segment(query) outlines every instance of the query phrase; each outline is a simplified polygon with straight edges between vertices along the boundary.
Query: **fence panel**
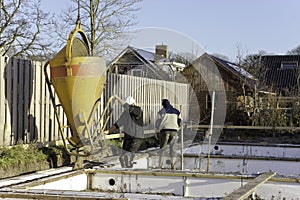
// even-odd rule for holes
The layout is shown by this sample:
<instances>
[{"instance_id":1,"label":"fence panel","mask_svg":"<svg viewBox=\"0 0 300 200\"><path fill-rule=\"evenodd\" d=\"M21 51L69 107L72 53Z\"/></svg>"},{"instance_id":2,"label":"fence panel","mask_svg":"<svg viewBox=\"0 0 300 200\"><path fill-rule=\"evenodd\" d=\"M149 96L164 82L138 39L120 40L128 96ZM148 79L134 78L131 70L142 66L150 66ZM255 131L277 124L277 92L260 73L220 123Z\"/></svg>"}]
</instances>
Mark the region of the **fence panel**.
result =
<instances>
[{"instance_id":1,"label":"fence panel","mask_svg":"<svg viewBox=\"0 0 300 200\"><path fill-rule=\"evenodd\" d=\"M162 108L161 104L161 100L165 98L169 99L172 105L178 109L181 109L181 113L184 121L188 121L188 117L189 115L188 111L189 85L187 84L178 83L139 77L109 73L107 78L106 91L106 95L107 99L109 96L116 95L123 99L125 99L127 96L131 96L135 98L138 105L141 106L144 112L144 120L148 125L147 129L154 129L154 125L157 117L157 112ZM112 125L118 117L122 111L121 105L117 104L113 109L112 115L108 125Z\"/></svg>"},{"instance_id":2,"label":"fence panel","mask_svg":"<svg viewBox=\"0 0 300 200\"><path fill-rule=\"evenodd\" d=\"M51 104L48 90L45 83L45 78L43 72L43 67L44 63L40 62L20 59L15 59L7 57L0 57L0 110L1 114L0 121L0 146L9 146L14 145L20 142L28 143L33 142L40 142L47 143L47 142L60 139L59 132L59 126L54 116L54 110ZM65 115L62 113L62 121L67 121ZM63 113L61 108L59 108L60 112Z\"/></svg>"},{"instance_id":3,"label":"fence panel","mask_svg":"<svg viewBox=\"0 0 300 200\"><path fill-rule=\"evenodd\" d=\"M41 62L10 58L0 56L0 110L1 114L0 119L0 146L9 146L17 144L19 142L29 143L34 142L39 142L46 143L62 139L59 130L59 125L55 117L54 109L50 100L49 92L45 82L45 78L43 68L45 63ZM96 113L95 121L98 120L105 103L108 98L112 95L117 95L123 99L130 95L134 97L139 105L143 108L145 115L145 121L149 121L149 129L153 129L157 111L161 108L161 98L168 98L173 105L178 109L182 108L181 112L184 119L188 120L188 93L189 89L188 85L177 83L125 75L119 75L108 73L107 81L101 101ZM110 125L116 120L123 109L118 103L112 110L112 115L108 125ZM67 119L60 105L58 111L63 125L67 125ZM67 136L71 136L68 128L65 128ZM55 95L56 104L59 104L58 97Z\"/></svg>"}]
</instances>

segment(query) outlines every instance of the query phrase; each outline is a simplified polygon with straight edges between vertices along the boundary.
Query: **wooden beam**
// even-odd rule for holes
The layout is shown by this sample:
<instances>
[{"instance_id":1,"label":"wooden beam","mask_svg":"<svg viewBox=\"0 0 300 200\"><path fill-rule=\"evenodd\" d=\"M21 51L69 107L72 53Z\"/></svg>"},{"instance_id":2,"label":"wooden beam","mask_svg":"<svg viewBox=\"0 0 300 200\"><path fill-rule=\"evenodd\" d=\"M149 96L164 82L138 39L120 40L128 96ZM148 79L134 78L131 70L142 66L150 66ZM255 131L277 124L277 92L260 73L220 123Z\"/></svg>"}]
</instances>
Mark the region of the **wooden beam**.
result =
<instances>
[{"instance_id":1,"label":"wooden beam","mask_svg":"<svg viewBox=\"0 0 300 200\"><path fill-rule=\"evenodd\" d=\"M260 175L254 179L250 181L245 185L239 188L228 195L224 198L222 199L225 200L243 200L248 198L255 190L256 189L267 181L277 173L274 172L268 172Z\"/></svg>"},{"instance_id":2,"label":"wooden beam","mask_svg":"<svg viewBox=\"0 0 300 200\"><path fill-rule=\"evenodd\" d=\"M105 139L112 139L124 137L124 134L122 133L116 133L118 134L113 134L105 135Z\"/></svg>"}]
</instances>

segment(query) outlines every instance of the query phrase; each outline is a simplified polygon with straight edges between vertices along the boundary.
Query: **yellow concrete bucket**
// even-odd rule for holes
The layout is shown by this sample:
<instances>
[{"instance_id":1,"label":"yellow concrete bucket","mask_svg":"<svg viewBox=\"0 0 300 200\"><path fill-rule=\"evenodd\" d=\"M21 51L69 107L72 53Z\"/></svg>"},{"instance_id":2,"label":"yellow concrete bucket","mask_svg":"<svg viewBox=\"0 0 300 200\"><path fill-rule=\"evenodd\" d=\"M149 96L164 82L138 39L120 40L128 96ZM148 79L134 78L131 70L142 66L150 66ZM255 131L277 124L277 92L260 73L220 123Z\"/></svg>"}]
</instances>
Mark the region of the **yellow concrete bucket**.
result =
<instances>
[{"instance_id":1,"label":"yellow concrete bucket","mask_svg":"<svg viewBox=\"0 0 300 200\"><path fill-rule=\"evenodd\" d=\"M70 34L67 44L54 58L49 61L50 67L50 79L68 120L69 125L72 133L72 137L67 138L70 144L77 148L84 146L84 141L87 139L91 139L91 127L94 120L94 112L104 87L106 79L106 63L104 58L98 57L89 57L89 45L87 37L78 24L75 29ZM74 36L77 32L82 36L83 41Z\"/></svg>"}]
</instances>

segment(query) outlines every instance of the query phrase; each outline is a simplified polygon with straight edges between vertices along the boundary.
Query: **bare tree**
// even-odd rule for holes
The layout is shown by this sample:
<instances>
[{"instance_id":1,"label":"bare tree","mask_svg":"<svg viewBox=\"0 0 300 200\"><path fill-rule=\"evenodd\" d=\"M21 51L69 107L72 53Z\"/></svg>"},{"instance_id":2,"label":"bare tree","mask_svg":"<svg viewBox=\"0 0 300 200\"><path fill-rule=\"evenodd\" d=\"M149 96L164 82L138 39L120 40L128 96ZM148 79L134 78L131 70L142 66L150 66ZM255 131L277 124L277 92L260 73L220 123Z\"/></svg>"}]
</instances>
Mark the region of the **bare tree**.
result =
<instances>
[{"instance_id":1,"label":"bare tree","mask_svg":"<svg viewBox=\"0 0 300 200\"><path fill-rule=\"evenodd\" d=\"M67 11L63 12L58 18L63 19L59 24L57 28L57 33L59 34L61 41L65 41L67 35L74 25L76 21L78 3L80 7L80 21L83 29L87 34L89 38L91 51L91 55L107 55L115 50L120 46L120 42L125 43L120 39L124 39L128 28L136 24L134 12L138 10L137 4L143 0L72 0L73 4Z\"/></svg>"},{"instance_id":2,"label":"bare tree","mask_svg":"<svg viewBox=\"0 0 300 200\"><path fill-rule=\"evenodd\" d=\"M298 45L298 46L292 49L287 52L287 55L300 55L300 45Z\"/></svg>"},{"instance_id":3,"label":"bare tree","mask_svg":"<svg viewBox=\"0 0 300 200\"><path fill-rule=\"evenodd\" d=\"M50 41L45 38L49 36L46 32L50 30L51 23L48 19L48 14L41 10L41 4L40 0L35 1L25 0L0 0L1 7L0 14L1 25L0 26L0 45L1 53L10 56L26 57L43 59L49 52L51 45Z\"/></svg>"},{"instance_id":4,"label":"bare tree","mask_svg":"<svg viewBox=\"0 0 300 200\"><path fill-rule=\"evenodd\" d=\"M191 64L192 64L192 63L196 58L196 56L192 54L187 52L180 53L176 54L178 53L169 52L169 57L170 61L172 61L184 64L187 66Z\"/></svg>"},{"instance_id":5,"label":"bare tree","mask_svg":"<svg viewBox=\"0 0 300 200\"><path fill-rule=\"evenodd\" d=\"M252 54L246 55L243 59L240 64L243 68L255 77L258 78L262 75L262 70L260 64L260 60L261 56L265 55L266 53L266 52L262 50L255 54Z\"/></svg>"}]
</instances>

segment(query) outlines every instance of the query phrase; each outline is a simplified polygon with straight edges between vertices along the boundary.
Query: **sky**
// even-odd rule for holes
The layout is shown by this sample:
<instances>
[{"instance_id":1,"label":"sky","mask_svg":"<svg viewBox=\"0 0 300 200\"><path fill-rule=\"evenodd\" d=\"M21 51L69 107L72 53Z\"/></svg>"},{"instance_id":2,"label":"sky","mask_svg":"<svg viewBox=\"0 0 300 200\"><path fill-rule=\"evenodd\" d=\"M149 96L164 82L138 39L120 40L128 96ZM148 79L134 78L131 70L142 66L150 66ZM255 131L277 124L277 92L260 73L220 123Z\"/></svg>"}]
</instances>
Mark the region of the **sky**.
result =
<instances>
[{"instance_id":1,"label":"sky","mask_svg":"<svg viewBox=\"0 0 300 200\"><path fill-rule=\"evenodd\" d=\"M227 56L231 61L235 61L238 54L245 55L256 53L262 50L270 54L284 54L288 51L300 45L300 11L300 0L144 0L139 5L140 9L135 13L138 24L131 28L138 31L134 32L133 39L129 45L139 48L149 48L159 44L165 44L169 46L169 50L177 52L184 51L188 51L197 54L201 54L201 52L216 53ZM65 7L69 4L69 0L42 0L42 6L46 11L55 12L60 12L61 8Z\"/></svg>"}]
</instances>

